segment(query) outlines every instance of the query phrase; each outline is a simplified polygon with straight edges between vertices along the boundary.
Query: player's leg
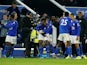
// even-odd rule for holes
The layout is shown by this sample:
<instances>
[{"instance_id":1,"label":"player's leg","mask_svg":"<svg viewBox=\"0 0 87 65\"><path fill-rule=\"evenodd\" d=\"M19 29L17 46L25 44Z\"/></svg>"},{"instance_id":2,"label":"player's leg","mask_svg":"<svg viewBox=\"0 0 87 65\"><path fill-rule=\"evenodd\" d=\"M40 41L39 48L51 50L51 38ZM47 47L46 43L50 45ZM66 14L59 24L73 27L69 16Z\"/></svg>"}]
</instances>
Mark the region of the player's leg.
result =
<instances>
[{"instance_id":1,"label":"player's leg","mask_svg":"<svg viewBox=\"0 0 87 65\"><path fill-rule=\"evenodd\" d=\"M76 59L81 59L81 57L80 48L78 43L75 44L77 55Z\"/></svg>"},{"instance_id":2,"label":"player's leg","mask_svg":"<svg viewBox=\"0 0 87 65\"><path fill-rule=\"evenodd\" d=\"M6 57L10 57L11 54L13 50L12 46L10 42L6 42L6 43L8 47L6 54Z\"/></svg>"},{"instance_id":3,"label":"player's leg","mask_svg":"<svg viewBox=\"0 0 87 65\"><path fill-rule=\"evenodd\" d=\"M43 47L44 49L43 43L44 37L40 34L38 35L39 45L39 57L42 58L43 58Z\"/></svg>"},{"instance_id":4,"label":"player's leg","mask_svg":"<svg viewBox=\"0 0 87 65\"><path fill-rule=\"evenodd\" d=\"M11 57L9 58L13 57L13 50L14 46L10 43L8 42L7 41L4 49L3 52L3 57Z\"/></svg>"},{"instance_id":5,"label":"player's leg","mask_svg":"<svg viewBox=\"0 0 87 65\"><path fill-rule=\"evenodd\" d=\"M58 40L58 44L57 42L55 49L55 54L57 55L59 53L61 44L62 44L63 38L63 34L59 34Z\"/></svg>"},{"instance_id":6,"label":"player's leg","mask_svg":"<svg viewBox=\"0 0 87 65\"><path fill-rule=\"evenodd\" d=\"M8 45L6 43L5 45L2 53L4 58L5 56L6 58L6 53L8 49Z\"/></svg>"},{"instance_id":7,"label":"player's leg","mask_svg":"<svg viewBox=\"0 0 87 65\"><path fill-rule=\"evenodd\" d=\"M81 52L80 48L79 43L80 45L80 39L78 38L77 40L77 36L73 36L74 42L76 49L77 56L76 59L81 59L81 55L80 50Z\"/></svg>"},{"instance_id":8,"label":"player's leg","mask_svg":"<svg viewBox=\"0 0 87 65\"><path fill-rule=\"evenodd\" d=\"M76 48L77 55L76 59L81 59L81 56L79 44L80 42L79 41L79 37L77 40L77 36L75 36L71 35L71 44L74 44Z\"/></svg>"},{"instance_id":9,"label":"player's leg","mask_svg":"<svg viewBox=\"0 0 87 65\"><path fill-rule=\"evenodd\" d=\"M58 55L60 51L60 49L62 42L60 40L57 45L56 43L55 52L55 54Z\"/></svg>"},{"instance_id":10,"label":"player's leg","mask_svg":"<svg viewBox=\"0 0 87 65\"><path fill-rule=\"evenodd\" d=\"M6 57L9 57L11 53L12 49L11 40L12 42L12 37L10 36L6 36L5 43L7 47L6 53Z\"/></svg>"},{"instance_id":11,"label":"player's leg","mask_svg":"<svg viewBox=\"0 0 87 65\"><path fill-rule=\"evenodd\" d=\"M44 47L46 48L46 58L49 58L50 56L50 44L49 40L47 36L45 36L44 39L44 45L45 43Z\"/></svg>"},{"instance_id":12,"label":"player's leg","mask_svg":"<svg viewBox=\"0 0 87 65\"><path fill-rule=\"evenodd\" d=\"M53 42L53 38L52 34L48 34L47 36L49 45L49 55L50 53L53 58L55 55L55 47L54 49L55 45Z\"/></svg>"},{"instance_id":13,"label":"player's leg","mask_svg":"<svg viewBox=\"0 0 87 65\"><path fill-rule=\"evenodd\" d=\"M64 37L65 50L65 52L66 52L68 56L65 58L68 59L70 58L72 54L72 50L70 40L70 35L68 34L64 34L63 38Z\"/></svg>"},{"instance_id":14,"label":"player's leg","mask_svg":"<svg viewBox=\"0 0 87 65\"><path fill-rule=\"evenodd\" d=\"M65 42L65 52L68 56L65 58L68 59L72 56L72 49L70 45L70 41L66 41L68 42Z\"/></svg>"},{"instance_id":15,"label":"player's leg","mask_svg":"<svg viewBox=\"0 0 87 65\"><path fill-rule=\"evenodd\" d=\"M17 42L17 37L15 36L6 36L6 40L5 41L8 47L6 54L7 57L13 58L13 54L14 44L18 43Z\"/></svg>"},{"instance_id":16,"label":"player's leg","mask_svg":"<svg viewBox=\"0 0 87 65\"><path fill-rule=\"evenodd\" d=\"M42 57L43 53L43 43L42 45L43 41L44 40L39 40L39 56Z\"/></svg>"}]
</instances>

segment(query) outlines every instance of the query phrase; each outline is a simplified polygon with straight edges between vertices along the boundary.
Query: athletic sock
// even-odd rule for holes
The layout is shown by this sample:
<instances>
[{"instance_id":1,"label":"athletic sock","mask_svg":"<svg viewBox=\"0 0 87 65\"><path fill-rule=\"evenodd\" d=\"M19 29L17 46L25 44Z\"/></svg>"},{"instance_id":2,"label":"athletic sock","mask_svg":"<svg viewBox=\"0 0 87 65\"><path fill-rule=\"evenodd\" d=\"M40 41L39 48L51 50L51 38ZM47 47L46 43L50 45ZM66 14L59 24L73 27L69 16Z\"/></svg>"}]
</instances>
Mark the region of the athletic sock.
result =
<instances>
[{"instance_id":1,"label":"athletic sock","mask_svg":"<svg viewBox=\"0 0 87 65\"><path fill-rule=\"evenodd\" d=\"M77 55L80 56L81 56L80 52L80 48L76 48Z\"/></svg>"},{"instance_id":2,"label":"athletic sock","mask_svg":"<svg viewBox=\"0 0 87 65\"><path fill-rule=\"evenodd\" d=\"M39 47L39 52L41 57L43 54L43 47Z\"/></svg>"},{"instance_id":3,"label":"athletic sock","mask_svg":"<svg viewBox=\"0 0 87 65\"><path fill-rule=\"evenodd\" d=\"M67 53L70 57L72 54L72 48L70 46L66 48L67 52Z\"/></svg>"},{"instance_id":4,"label":"athletic sock","mask_svg":"<svg viewBox=\"0 0 87 65\"><path fill-rule=\"evenodd\" d=\"M2 53L4 55L6 55L6 53L8 49L8 45L5 45L5 46Z\"/></svg>"},{"instance_id":5,"label":"athletic sock","mask_svg":"<svg viewBox=\"0 0 87 65\"><path fill-rule=\"evenodd\" d=\"M56 47L55 52L55 54L58 54L60 50L60 47Z\"/></svg>"}]
</instances>

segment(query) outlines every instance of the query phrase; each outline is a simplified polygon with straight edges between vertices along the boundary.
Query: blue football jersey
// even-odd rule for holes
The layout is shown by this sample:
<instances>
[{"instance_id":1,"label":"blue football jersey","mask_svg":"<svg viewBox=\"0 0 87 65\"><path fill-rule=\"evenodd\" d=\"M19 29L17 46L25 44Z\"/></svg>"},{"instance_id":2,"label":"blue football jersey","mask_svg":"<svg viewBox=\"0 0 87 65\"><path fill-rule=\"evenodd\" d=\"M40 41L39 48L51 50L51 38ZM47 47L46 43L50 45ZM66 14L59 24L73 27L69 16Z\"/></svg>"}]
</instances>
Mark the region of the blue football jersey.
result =
<instances>
[{"instance_id":1,"label":"blue football jersey","mask_svg":"<svg viewBox=\"0 0 87 65\"><path fill-rule=\"evenodd\" d=\"M7 35L13 36L17 36L18 23L16 20L13 22L10 20L8 22L4 27L8 29L8 31Z\"/></svg>"},{"instance_id":2,"label":"blue football jersey","mask_svg":"<svg viewBox=\"0 0 87 65\"><path fill-rule=\"evenodd\" d=\"M47 23L48 28L47 29L47 33L52 35L52 30L53 32L52 25L52 21L48 20Z\"/></svg>"},{"instance_id":3,"label":"blue football jersey","mask_svg":"<svg viewBox=\"0 0 87 65\"><path fill-rule=\"evenodd\" d=\"M71 22L71 18L67 17L64 17L60 19L59 24L59 34L65 33L69 33L70 34Z\"/></svg>"},{"instance_id":4,"label":"blue football jersey","mask_svg":"<svg viewBox=\"0 0 87 65\"><path fill-rule=\"evenodd\" d=\"M80 24L78 20L74 20L76 21L72 21L71 24L71 35L75 35L80 36L80 33L81 29Z\"/></svg>"},{"instance_id":5,"label":"blue football jersey","mask_svg":"<svg viewBox=\"0 0 87 65\"><path fill-rule=\"evenodd\" d=\"M39 30L43 30L44 33L48 33L48 29L47 31L48 25L46 25L48 24L44 25L41 23L39 24L34 28L39 31Z\"/></svg>"}]
</instances>

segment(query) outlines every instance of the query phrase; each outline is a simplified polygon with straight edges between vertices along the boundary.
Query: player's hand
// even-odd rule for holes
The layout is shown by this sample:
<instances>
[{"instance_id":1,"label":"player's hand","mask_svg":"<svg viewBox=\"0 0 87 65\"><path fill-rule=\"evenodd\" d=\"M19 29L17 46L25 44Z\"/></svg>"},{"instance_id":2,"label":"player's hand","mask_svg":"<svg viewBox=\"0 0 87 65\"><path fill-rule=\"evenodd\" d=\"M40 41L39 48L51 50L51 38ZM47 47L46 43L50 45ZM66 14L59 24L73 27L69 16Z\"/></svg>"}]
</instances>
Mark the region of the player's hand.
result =
<instances>
[{"instance_id":1,"label":"player's hand","mask_svg":"<svg viewBox=\"0 0 87 65\"><path fill-rule=\"evenodd\" d=\"M77 36L76 40L79 40L79 36Z\"/></svg>"}]
</instances>

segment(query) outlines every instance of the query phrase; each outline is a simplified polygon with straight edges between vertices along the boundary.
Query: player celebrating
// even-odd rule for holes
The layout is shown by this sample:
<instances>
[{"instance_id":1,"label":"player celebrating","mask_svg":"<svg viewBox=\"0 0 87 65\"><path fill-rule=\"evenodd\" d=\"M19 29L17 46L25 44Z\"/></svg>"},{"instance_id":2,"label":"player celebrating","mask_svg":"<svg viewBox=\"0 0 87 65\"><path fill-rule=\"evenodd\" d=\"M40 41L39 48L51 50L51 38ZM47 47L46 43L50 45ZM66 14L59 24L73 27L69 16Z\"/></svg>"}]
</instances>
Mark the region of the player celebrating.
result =
<instances>
[{"instance_id":1,"label":"player celebrating","mask_svg":"<svg viewBox=\"0 0 87 65\"><path fill-rule=\"evenodd\" d=\"M68 59L69 59L71 55L71 51L70 40L70 32L71 22L71 18L69 18L69 14L70 13L66 12L63 14L63 18L60 19L59 26L59 35L58 39L59 41L63 41L63 42L65 45L65 54L69 55L65 58Z\"/></svg>"},{"instance_id":2,"label":"player celebrating","mask_svg":"<svg viewBox=\"0 0 87 65\"><path fill-rule=\"evenodd\" d=\"M77 55L76 59L81 59L80 48L79 46L80 42L80 30L81 30L80 26L79 21L74 18L74 14L71 14L70 17L72 19L71 24L71 43L74 44L75 44L76 50L78 57Z\"/></svg>"},{"instance_id":3,"label":"player celebrating","mask_svg":"<svg viewBox=\"0 0 87 65\"><path fill-rule=\"evenodd\" d=\"M49 29L48 25L46 21L46 18L42 18L40 24L37 25L35 29L41 34L38 35L39 45L39 51L40 55L39 53L40 58L45 58L43 57L44 53L43 54L44 51L43 50L47 51L46 52L46 56L48 59L49 55L49 45L48 47L49 43L48 45L48 39L46 35L48 33L48 29Z\"/></svg>"},{"instance_id":4,"label":"player celebrating","mask_svg":"<svg viewBox=\"0 0 87 65\"><path fill-rule=\"evenodd\" d=\"M18 22L16 21L17 17L17 13L13 12L10 16L10 19L6 25L3 25L3 27L5 27L8 31L5 41L6 43L6 48L8 49L5 49L6 53L6 57L12 57L13 53L13 45L17 43L17 34Z\"/></svg>"}]
</instances>

